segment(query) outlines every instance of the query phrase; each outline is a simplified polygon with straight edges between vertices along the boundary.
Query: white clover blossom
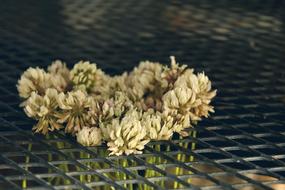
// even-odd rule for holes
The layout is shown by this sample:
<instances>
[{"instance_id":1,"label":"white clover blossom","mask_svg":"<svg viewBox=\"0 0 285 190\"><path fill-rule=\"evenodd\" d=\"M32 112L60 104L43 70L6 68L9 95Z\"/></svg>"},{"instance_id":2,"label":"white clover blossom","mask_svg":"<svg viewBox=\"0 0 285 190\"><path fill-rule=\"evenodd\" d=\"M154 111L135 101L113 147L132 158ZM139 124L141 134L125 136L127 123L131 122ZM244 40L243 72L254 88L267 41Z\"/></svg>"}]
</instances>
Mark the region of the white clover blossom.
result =
<instances>
[{"instance_id":1,"label":"white clover blossom","mask_svg":"<svg viewBox=\"0 0 285 190\"><path fill-rule=\"evenodd\" d=\"M97 68L96 64L91 63L88 61L81 61L74 65L74 66L70 73L72 82L73 82L75 88L78 89L88 91L95 85L96 80Z\"/></svg>"},{"instance_id":2,"label":"white clover blossom","mask_svg":"<svg viewBox=\"0 0 285 190\"><path fill-rule=\"evenodd\" d=\"M57 99L58 94L57 90L53 89L47 89L44 96L39 96L36 92L32 92L32 93L29 99L28 99L24 108L25 113L30 117L36 119L34 120L38 120L38 123L33 127L33 131L37 133L47 134L49 130L50 131L59 130L63 126L57 122L57 111L58 106Z\"/></svg>"},{"instance_id":3,"label":"white clover blossom","mask_svg":"<svg viewBox=\"0 0 285 190\"><path fill-rule=\"evenodd\" d=\"M168 140L172 137L173 133L173 118L168 116L168 117L163 116L163 114L159 112L155 112L155 111L151 109L144 113L144 114L142 118L142 126L146 128L147 132L147 136L152 140Z\"/></svg>"},{"instance_id":4,"label":"white clover blossom","mask_svg":"<svg viewBox=\"0 0 285 190\"><path fill-rule=\"evenodd\" d=\"M100 90L100 96L101 100L105 101L106 99L110 99L114 97L116 93L117 92L121 92L125 93L128 98L130 98L129 94L127 94L129 90L129 87L127 86L128 76L127 72L124 72L124 73L120 75L116 75L111 77L107 75L106 76L108 77L105 77L104 83L101 88L105 88L102 90L101 89L96 87L99 92ZM97 94L99 94L98 92Z\"/></svg>"},{"instance_id":5,"label":"white clover blossom","mask_svg":"<svg viewBox=\"0 0 285 190\"><path fill-rule=\"evenodd\" d=\"M130 88L130 94L136 98L139 99L143 97L145 93L150 92L151 92L158 89L155 87L160 86L161 78L162 66L161 64L148 61L145 61L140 63L138 67L135 67L133 71L129 74L127 82Z\"/></svg>"},{"instance_id":6,"label":"white clover blossom","mask_svg":"<svg viewBox=\"0 0 285 190\"><path fill-rule=\"evenodd\" d=\"M110 82L111 84L112 82L111 77L103 72L102 70L97 68L97 70L95 76L95 82L91 89L90 90L90 94L93 95L94 98L99 99L103 99L107 98L110 94L111 88L110 90L111 86Z\"/></svg>"},{"instance_id":7,"label":"white clover blossom","mask_svg":"<svg viewBox=\"0 0 285 190\"><path fill-rule=\"evenodd\" d=\"M180 76L184 73L187 68L187 65L179 65L176 61L174 56L170 56L171 62L171 63L170 67L164 67L163 71L161 75L161 77L164 82L163 81L165 88L167 88L169 90L173 89L173 86L176 81L179 77Z\"/></svg>"},{"instance_id":8,"label":"white clover blossom","mask_svg":"<svg viewBox=\"0 0 285 190\"><path fill-rule=\"evenodd\" d=\"M85 146L92 146L101 145L102 141L102 133L100 129L101 128L93 127L84 127L76 134L77 138L77 142Z\"/></svg>"},{"instance_id":9,"label":"white clover blossom","mask_svg":"<svg viewBox=\"0 0 285 190\"><path fill-rule=\"evenodd\" d=\"M101 108L99 104L96 100L89 97L90 105L88 108L87 115L86 114L86 119L90 125L95 126L99 126L99 121L101 113Z\"/></svg>"},{"instance_id":10,"label":"white clover blossom","mask_svg":"<svg viewBox=\"0 0 285 190\"><path fill-rule=\"evenodd\" d=\"M201 119L195 115L190 110L198 105L196 104L200 104L200 101L197 102L196 95L192 90L186 87L186 88L177 87L172 90L167 92L163 97L163 104L164 114L167 115L172 116L174 119L175 127L172 127L174 131L179 133L180 132L186 128L191 127L191 122L193 121L195 122Z\"/></svg>"},{"instance_id":11,"label":"white clover blossom","mask_svg":"<svg viewBox=\"0 0 285 190\"><path fill-rule=\"evenodd\" d=\"M141 118L140 113L135 110L131 110L121 119L119 118L113 119L109 126L107 127L108 129L109 134L105 134L106 137L107 135L109 140L107 144L108 146L108 150L112 151L111 152L110 155L118 155L127 154L125 155L134 154L141 154L144 147L149 141L149 139L147 139L147 132L145 128L141 125L140 116Z\"/></svg>"},{"instance_id":12,"label":"white clover blossom","mask_svg":"<svg viewBox=\"0 0 285 190\"><path fill-rule=\"evenodd\" d=\"M51 88L52 86L51 80L51 76L50 74L45 72L44 70L37 67L35 68L30 68L25 71L22 75L20 79L21 80L18 80L17 88L19 93L19 96L26 99L27 98L29 98L33 91L40 95L44 95L47 88Z\"/></svg>"},{"instance_id":13,"label":"white clover blossom","mask_svg":"<svg viewBox=\"0 0 285 190\"><path fill-rule=\"evenodd\" d=\"M212 90L211 87L211 82L208 78L204 73L198 73L198 75L193 74L190 70L190 72L186 72L178 79L174 85L176 86L174 87L184 88L188 88L192 90L195 94L196 98L196 102L194 107L191 111L198 117L208 117L209 113L210 112L214 112L213 108L214 107L210 105L212 99L216 96L216 90Z\"/></svg>"},{"instance_id":14,"label":"white clover blossom","mask_svg":"<svg viewBox=\"0 0 285 190\"><path fill-rule=\"evenodd\" d=\"M71 89L71 85L70 72L65 63L59 60L57 60L53 62L52 63L47 69L51 76L50 81L51 79L52 86L60 92L66 92L66 91Z\"/></svg>"},{"instance_id":15,"label":"white clover blossom","mask_svg":"<svg viewBox=\"0 0 285 190\"><path fill-rule=\"evenodd\" d=\"M133 104L133 103L124 92L116 91L114 97L113 97L103 102L101 116L100 120L104 122L106 120L108 120L114 118L119 117L126 112L134 107Z\"/></svg>"},{"instance_id":16,"label":"white clover blossom","mask_svg":"<svg viewBox=\"0 0 285 190\"><path fill-rule=\"evenodd\" d=\"M197 106L195 105L201 103L199 102L197 103L196 99L196 95L191 89L186 87L186 88L177 87L172 90L169 91L162 97L163 101L163 105L165 110L168 111L175 110L179 110L181 113L189 111L191 108Z\"/></svg>"},{"instance_id":17,"label":"white clover blossom","mask_svg":"<svg viewBox=\"0 0 285 190\"><path fill-rule=\"evenodd\" d=\"M75 90L77 91L68 92L67 94L61 93L58 96L58 103L61 110L62 110L59 116L58 122L62 123L66 123L66 125L65 132L74 134L80 130L83 126L87 126L91 123L88 119L88 111L92 104L92 99L84 92L80 90Z\"/></svg>"},{"instance_id":18,"label":"white clover blossom","mask_svg":"<svg viewBox=\"0 0 285 190\"><path fill-rule=\"evenodd\" d=\"M202 102L195 110L194 108L194 113L199 116L207 117L209 116L209 112L214 112L214 107L210 105L212 99L216 96L217 90L212 90L211 87L211 82L208 78L204 73L198 73L198 80L199 92L197 96L201 101Z\"/></svg>"},{"instance_id":19,"label":"white clover blossom","mask_svg":"<svg viewBox=\"0 0 285 190\"><path fill-rule=\"evenodd\" d=\"M70 78L70 72L66 65L66 63L61 61L62 60L55 60L47 69L48 72L54 75L58 75L57 74L62 76L67 79Z\"/></svg>"}]
</instances>

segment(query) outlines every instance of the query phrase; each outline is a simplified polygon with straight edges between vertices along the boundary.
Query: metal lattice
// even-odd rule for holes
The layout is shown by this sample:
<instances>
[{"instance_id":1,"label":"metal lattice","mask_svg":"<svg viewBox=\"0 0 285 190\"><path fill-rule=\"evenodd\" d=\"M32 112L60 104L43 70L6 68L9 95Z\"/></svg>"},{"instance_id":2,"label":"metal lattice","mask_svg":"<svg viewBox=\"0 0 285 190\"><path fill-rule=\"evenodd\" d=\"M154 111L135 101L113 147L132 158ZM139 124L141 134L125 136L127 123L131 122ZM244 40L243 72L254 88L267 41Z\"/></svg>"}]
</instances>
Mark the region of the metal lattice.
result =
<instances>
[{"instance_id":1,"label":"metal lattice","mask_svg":"<svg viewBox=\"0 0 285 190\"><path fill-rule=\"evenodd\" d=\"M228 1L224 0L214 1L207 0L184 3L177 1L139 1L64 0L60 1L3 1L0 7L0 151L0 189L111 189L164 189L168 188L213 190L220 189L270 189L285 188L285 67L284 61L285 37L285 6L283 1ZM73 138L64 136L61 132L45 136L31 134L31 128L34 122L26 117L18 106L20 102L15 86L21 73L30 66L40 66L45 67L56 58L64 59L70 66L80 59L93 60L109 74L119 73L132 68L141 60L147 59L167 63L170 55L175 55L179 62L194 67L198 71L204 70L213 82L213 86L219 90L214 102L216 113L200 122L190 137L181 139L176 137L171 141L160 141L148 143L142 155L107 157L106 146L86 148L76 143Z\"/></svg>"}]
</instances>

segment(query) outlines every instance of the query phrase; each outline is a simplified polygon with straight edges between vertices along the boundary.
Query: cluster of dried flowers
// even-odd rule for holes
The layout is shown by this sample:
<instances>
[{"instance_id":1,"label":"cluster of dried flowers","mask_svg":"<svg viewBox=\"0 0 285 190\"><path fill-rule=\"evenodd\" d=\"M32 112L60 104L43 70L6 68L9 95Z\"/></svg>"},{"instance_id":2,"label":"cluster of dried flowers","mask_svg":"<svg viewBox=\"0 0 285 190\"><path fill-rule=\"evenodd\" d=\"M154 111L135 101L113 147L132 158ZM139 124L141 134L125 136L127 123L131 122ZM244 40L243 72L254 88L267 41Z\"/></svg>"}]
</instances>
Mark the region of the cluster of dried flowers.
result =
<instances>
[{"instance_id":1,"label":"cluster of dried flowers","mask_svg":"<svg viewBox=\"0 0 285 190\"><path fill-rule=\"evenodd\" d=\"M151 140L169 140L175 132L187 137L187 129L198 122L203 117L208 117L210 112L214 112L213 106L209 105L217 90L211 90L211 82L204 73L193 74L193 70L184 65L177 64L174 57L171 57L171 63L170 67L158 63L146 61L142 62L132 72L112 77L106 74L93 63L82 61L74 65L73 69L69 70L64 62L58 61L53 62L46 71L40 68L30 68L25 71L18 82L19 96L24 99L21 105L28 116L38 121L32 130L38 133L46 134L50 131L59 130L64 128L65 132L77 136L77 141L86 146L94 146L106 142L111 155L141 153L145 145Z\"/></svg>"}]
</instances>

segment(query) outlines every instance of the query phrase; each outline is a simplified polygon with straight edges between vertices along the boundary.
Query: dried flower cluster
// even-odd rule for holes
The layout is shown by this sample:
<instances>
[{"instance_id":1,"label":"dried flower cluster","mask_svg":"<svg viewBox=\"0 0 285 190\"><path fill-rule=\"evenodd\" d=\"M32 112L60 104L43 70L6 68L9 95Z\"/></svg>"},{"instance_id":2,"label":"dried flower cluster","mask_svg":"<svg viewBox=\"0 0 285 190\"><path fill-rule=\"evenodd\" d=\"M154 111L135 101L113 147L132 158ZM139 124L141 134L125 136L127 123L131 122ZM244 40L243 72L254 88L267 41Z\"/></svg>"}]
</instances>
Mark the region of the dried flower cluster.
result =
<instances>
[{"instance_id":1,"label":"dried flower cluster","mask_svg":"<svg viewBox=\"0 0 285 190\"><path fill-rule=\"evenodd\" d=\"M208 117L210 112L214 112L211 102L217 91L211 89L211 82L204 73L194 74L193 70L184 65L177 64L174 57L171 57L171 63L170 67L158 63L146 61L142 62L129 73L111 77L98 68L94 63L82 61L74 65L73 69L69 70L65 63L58 60L52 63L46 71L40 68L30 68L25 71L18 82L17 88L20 96L23 100L22 105L27 116L39 121L32 130L39 133L46 134L50 131L65 129L65 132L77 136L77 141L84 146L94 146L106 142L111 155L132 154L141 153L147 143L151 140L169 140L175 132L183 136L188 136L187 129L204 117Z\"/></svg>"}]
</instances>

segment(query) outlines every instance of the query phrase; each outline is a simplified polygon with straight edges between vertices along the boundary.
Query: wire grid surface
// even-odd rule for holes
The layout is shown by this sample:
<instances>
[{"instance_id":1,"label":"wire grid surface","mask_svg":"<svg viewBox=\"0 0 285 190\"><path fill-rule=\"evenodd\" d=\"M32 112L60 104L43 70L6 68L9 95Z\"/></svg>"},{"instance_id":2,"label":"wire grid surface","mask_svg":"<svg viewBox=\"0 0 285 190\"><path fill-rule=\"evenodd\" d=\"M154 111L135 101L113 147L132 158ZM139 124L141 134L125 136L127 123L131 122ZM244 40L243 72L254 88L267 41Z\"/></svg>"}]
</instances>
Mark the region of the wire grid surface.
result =
<instances>
[{"instance_id":1,"label":"wire grid surface","mask_svg":"<svg viewBox=\"0 0 285 190\"><path fill-rule=\"evenodd\" d=\"M285 43L284 19L285 7L283 1L206 1L190 1L182 3L178 1L119 1L64 0L60 1L5 1L0 7L0 174L0 189L22 189L23 180L27 180L27 189L91 189L102 186L118 189L125 189L127 184L134 184L132 188L138 188L140 183L154 189L164 189L160 181L179 183L179 189L271 189L285 182L285 111L284 107L285 77L284 53ZM169 141L153 142L147 145L142 155L111 157L100 156L100 151L106 150L106 146L86 148L76 143L73 138L67 137L60 133L54 133L47 137L31 134L31 128L35 121L28 119L19 107L19 101L15 85L22 72L30 66L46 67L53 60L59 58L67 62L70 67L81 59L94 61L109 74L117 74L133 68L141 60L149 60L169 63L169 55L175 55L178 62L194 67L198 71L205 71L213 82L213 86L218 89L218 94L213 103L216 111L211 117L200 122L195 129L197 136ZM104 174L109 172L119 172L124 174L124 180L113 179ZM153 170L159 174L154 177L145 177L140 173L145 170ZM55 177L61 178L69 184L53 184L49 179ZM81 182L79 176L97 176L94 181ZM89 168L89 162L103 164L101 169ZM150 157L158 157L164 162L158 163L147 162ZM181 168L182 172L178 175L174 175L170 168ZM120 165L120 159L128 159L128 166ZM59 166L67 163L69 167L68 173ZM187 158L182 161L176 158L180 154ZM161 145L161 151L157 151L156 145ZM197 146L191 150L192 142Z\"/></svg>"}]
</instances>

